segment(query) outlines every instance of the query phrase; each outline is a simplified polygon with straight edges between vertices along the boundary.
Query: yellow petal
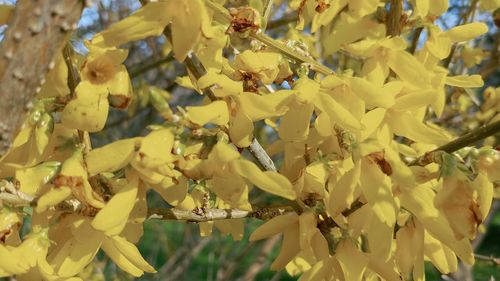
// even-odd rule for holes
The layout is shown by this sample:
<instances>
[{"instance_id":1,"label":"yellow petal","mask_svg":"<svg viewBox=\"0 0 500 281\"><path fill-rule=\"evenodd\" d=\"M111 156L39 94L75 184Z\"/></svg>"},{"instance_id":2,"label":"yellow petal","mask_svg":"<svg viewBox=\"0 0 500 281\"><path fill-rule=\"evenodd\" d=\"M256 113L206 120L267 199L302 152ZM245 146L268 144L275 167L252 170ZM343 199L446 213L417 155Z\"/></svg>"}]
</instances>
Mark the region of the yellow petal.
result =
<instances>
[{"instance_id":1,"label":"yellow petal","mask_svg":"<svg viewBox=\"0 0 500 281\"><path fill-rule=\"evenodd\" d=\"M248 201L248 186L243 178L233 173L228 173L226 174L220 174L213 176L212 181L212 185L211 190L220 198L226 203L235 208L239 208L245 210L250 210L251 207Z\"/></svg>"},{"instance_id":2,"label":"yellow petal","mask_svg":"<svg viewBox=\"0 0 500 281\"><path fill-rule=\"evenodd\" d=\"M379 168L377 163L366 157L361 160L361 174L363 175L360 179L360 183L361 189L373 211L374 215L372 218L368 231L368 238L372 253L383 259L388 260L390 256L394 225L396 222L396 210L397 208L392 190L387 178Z\"/></svg>"},{"instance_id":3,"label":"yellow petal","mask_svg":"<svg viewBox=\"0 0 500 281\"><path fill-rule=\"evenodd\" d=\"M405 51L398 51L388 50L388 56L387 63L392 70L403 80L417 87L422 87L422 85L429 85L431 80L427 70L414 56L409 53Z\"/></svg>"},{"instance_id":4,"label":"yellow petal","mask_svg":"<svg viewBox=\"0 0 500 281\"><path fill-rule=\"evenodd\" d=\"M183 176L179 176L175 178L166 177L160 184L153 186L153 189L160 194L162 198L170 204L170 205L175 206L184 200L186 196L188 184L187 179Z\"/></svg>"},{"instance_id":5,"label":"yellow petal","mask_svg":"<svg viewBox=\"0 0 500 281\"><path fill-rule=\"evenodd\" d=\"M473 23L466 24L454 27L445 32L448 37L454 42L460 42L467 41L471 40L488 32L488 27L485 23L475 22Z\"/></svg>"},{"instance_id":6,"label":"yellow petal","mask_svg":"<svg viewBox=\"0 0 500 281\"><path fill-rule=\"evenodd\" d=\"M57 271L57 274L62 277L70 277L75 275L82 271L93 259L100 247L102 240L102 233L95 231L82 239L78 241L71 239L63 246L65 247L69 247L67 254L67 256L63 258L63 261Z\"/></svg>"},{"instance_id":7,"label":"yellow petal","mask_svg":"<svg viewBox=\"0 0 500 281\"><path fill-rule=\"evenodd\" d=\"M220 162L218 165L224 164L239 158L240 156L241 155L227 144L222 142L218 142L212 149L210 153L209 152L208 160L216 162Z\"/></svg>"},{"instance_id":8,"label":"yellow petal","mask_svg":"<svg viewBox=\"0 0 500 281\"><path fill-rule=\"evenodd\" d=\"M250 145L253 138L253 134L254 126L252 120L245 114L243 110L239 109L236 109L236 112L231 116L229 126L229 136L232 143L239 147L247 147Z\"/></svg>"},{"instance_id":9,"label":"yellow petal","mask_svg":"<svg viewBox=\"0 0 500 281\"><path fill-rule=\"evenodd\" d=\"M32 196L36 194L40 187L49 182L56 174L61 166L61 162L46 162L31 168L20 169L16 170L16 178L19 182L20 186L19 190L24 193Z\"/></svg>"},{"instance_id":10,"label":"yellow petal","mask_svg":"<svg viewBox=\"0 0 500 281\"><path fill-rule=\"evenodd\" d=\"M417 120L415 116L408 112L401 112L389 111L386 120L390 128L395 134L406 137L417 142L420 142L428 144L442 145L446 143L450 140L444 133Z\"/></svg>"},{"instance_id":11,"label":"yellow petal","mask_svg":"<svg viewBox=\"0 0 500 281\"><path fill-rule=\"evenodd\" d=\"M363 100L364 100L369 108L373 107L390 108L394 103L394 97L386 92L382 90L382 88L368 81L368 80L356 77L350 78L350 85L354 93Z\"/></svg>"},{"instance_id":12,"label":"yellow petal","mask_svg":"<svg viewBox=\"0 0 500 281\"><path fill-rule=\"evenodd\" d=\"M314 107L312 104L302 104L295 102L289 103L289 109L286 114L282 117L279 129L279 135L282 140L287 141L301 141L306 139L309 132L309 128L310 120Z\"/></svg>"},{"instance_id":13,"label":"yellow petal","mask_svg":"<svg viewBox=\"0 0 500 281\"><path fill-rule=\"evenodd\" d=\"M67 82L68 73L68 69L61 51L58 55L55 61L55 65L54 69L50 70L45 78L45 82L42 87L39 93L37 94L37 98L45 98L57 96L64 96L69 94L70 92Z\"/></svg>"},{"instance_id":14,"label":"yellow petal","mask_svg":"<svg viewBox=\"0 0 500 281\"><path fill-rule=\"evenodd\" d=\"M281 270L299 253L300 249L298 225L293 225L286 228L283 232L283 238L281 248L279 253L277 257L270 266L271 270Z\"/></svg>"},{"instance_id":15,"label":"yellow petal","mask_svg":"<svg viewBox=\"0 0 500 281\"><path fill-rule=\"evenodd\" d=\"M363 117L361 121L362 127L363 125L363 130L361 131L359 141L363 141L364 140L374 133L380 126L384 119L386 112L386 110L382 108L376 108L366 113Z\"/></svg>"},{"instance_id":16,"label":"yellow petal","mask_svg":"<svg viewBox=\"0 0 500 281\"><path fill-rule=\"evenodd\" d=\"M379 25L369 17L365 17L358 19L351 17L344 13L340 18L333 31L327 36L328 40L323 40L323 45L325 54L323 55L328 55L336 52L343 46L356 41L365 37L370 34L380 31L381 26Z\"/></svg>"},{"instance_id":17,"label":"yellow petal","mask_svg":"<svg viewBox=\"0 0 500 281\"><path fill-rule=\"evenodd\" d=\"M354 200L354 191L357 184L358 184L361 173L361 166L358 161L354 166L354 167L342 175L339 180L335 183L334 181L329 181L329 192L330 190L328 205L328 210L333 218L334 217L340 214L344 210L349 207L350 207Z\"/></svg>"},{"instance_id":18,"label":"yellow petal","mask_svg":"<svg viewBox=\"0 0 500 281\"><path fill-rule=\"evenodd\" d=\"M453 86L465 88L475 88L484 86L484 82L481 76L481 75L474 74L476 75L474 75L469 76L465 75L451 76L446 77L445 83L448 85Z\"/></svg>"},{"instance_id":19,"label":"yellow petal","mask_svg":"<svg viewBox=\"0 0 500 281\"><path fill-rule=\"evenodd\" d=\"M473 183L473 187L478 193L479 209L481 216L481 220L484 221L489 213L492 203L494 190L493 183L489 181L486 173L480 172L476 178Z\"/></svg>"},{"instance_id":20,"label":"yellow petal","mask_svg":"<svg viewBox=\"0 0 500 281\"><path fill-rule=\"evenodd\" d=\"M430 260L435 267L443 274L447 274L451 272L456 272L457 270L458 264L456 255L449 248L426 231L425 230L424 243L424 251L426 259Z\"/></svg>"},{"instance_id":21,"label":"yellow petal","mask_svg":"<svg viewBox=\"0 0 500 281\"><path fill-rule=\"evenodd\" d=\"M139 167L144 169L153 168L165 165L165 164L173 161L172 149L174 141L174 137L172 133L169 129L164 129L162 128L151 132L145 137L142 140L141 145L139 151L135 155L134 161L132 163L135 168ZM152 170L149 172L157 172Z\"/></svg>"},{"instance_id":22,"label":"yellow petal","mask_svg":"<svg viewBox=\"0 0 500 281\"><path fill-rule=\"evenodd\" d=\"M279 53L267 52L254 52L249 50L245 50L245 51L237 55L234 62L234 67L240 70L256 74L264 84L269 84L273 82L276 78L279 72L279 63L281 59L281 55Z\"/></svg>"},{"instance_id":23,"label":"yellow petal","mask_svg":"<svg viewBox=\"0 0 500 281\"><path fill-rule=\"evenodd\" d=\"M233 240L238 241L242 240L243 236L245 221L246 220L242 218L240 219L239 219L218 220L214 222L214 226L221 231L222 234L229 234L232 236Z\"/></svg>"},{"instance_id":24,"label":"yellow petal","mask_svg":"<svg viewBox=\"0 0 500 281\"><path fill-rule=\"evenodd\" d=\"M415 8L414 12L416 16L424 17L427 16L427 15L429 11L429 0L416 0L415 3Z\"/></svg>"},{"instance_id":25,"label":"yellow petal","mask_svg":"<svg viewBox=\"0 0 500 281\"><path fill-rule=\"evenodd\" d=\"M429 0L429 11L432 15L437 16L439 16L444 13L448 10L448 0Z\"/></svg>"},{"instance_id":26,"label":"yellow petal","mask_svg":"<svg viewBox=\"0 0 500 281\"><path fill-rule=\"evenodd\" d=\"M437 210L433 203L435 195L431 188L422 185L403 192L400 197L401 206L409 211L418 218L425 228L430 233L440 241L446 245L456 253L465 263L470 264L474 263L474 259L470 242L466 239L459 240L455 238L455 236L448 222L442 213Z\"/></svg>"},{"instance_id":27,"label":"yellow petal","mask_svg":"<svg viewBox=\"0 0 500 281\"><path fill-rule=\"evenodd\" d=\"M354 281L361 281L365 270L368 264L368 258L365 253L362 253L360 249L354 244L352 240L348 238L341 241L337 246L335 256L340 264L343 271L345 280Z\"/></svg>"},{"instance_id":28,"label":"yellow petal","mask_svg":"<svg viewBox=\"0 0 500 281\"><path fill-rule=\"evenodd\" d=\"M226 101L214 101L209 104L201 106L190 106L186 107L188 113L188 117L190 121L198 125L203 126L208 123L212 123L218 125L224 125L228 123L229 119L229 114Z\"/></svg>"},{"instance_id":29,"label":"yellow petal","mask_svg":"<svg viewBox=\"0 0 500 281\"><path fill-rule=\"evenodd\" d=\"M304 78L299 78L294 84L293 90L297 91L297 96L296 94L297 102L303 104L311 103L320 89L320 84L315 81L310 79L306 77L302 77Z\"/></svg>"},{"instance_id":30,"label":"yellow petal","mask_svg":"<svg viewBox=\"0 0 500 281\"><path fill-rule=\"evenodd\" d=\"M285 105L292 94L292 91L283 90L281 91L276 91L276 92L264 95L257 95L259 94L245 92L238 96L239 103L241 108L248 117L253 121L257 121L282 115L286 112L287 108Z\"/></svg>"},{"instance_id":31,"label":"yellow petal","mask_svg":"<svg viewBox=\"0 0 500 281\"><path fill-rule=\"evenodd\" d=\"M136 150L137 150L140 145L140 138L134 138L130 139L120 140L99 148L94 149L87 153L85 159L89 175L92 176L104 172L113 172L123 168L132 160Z\"/></svg>"},{"instance_id":32,"label":"yellow petal","mask_svg":"<svg viewBox=\"0 0 500 281\"><path fill-rule=\"evenodd\" d=\"M472 240L475 238L478 225L482 222L478 204L477 204L473 188L468 180L457 178L456 173L451 177L444 177L442 188L437 193L434 204L444 215L447 219L457 239L460 240L466 237Z\"/></svg>"},{"instance_id":33,"label":"yellow petal","mask_svg":"<svg viewBox=\"0 0 500 281\"><path fill-rule=\"evenodd\" d=\"M127 108L132 101L133 94L131 81L129 75L125 66L120 64L117 71L111 80L107 82L109 93L109 102L111 106L116 108L123 109Z\"/></svg>"},{"instance_id":34,"label":"yellow petal","mask_svg":"<svg viewBox=\"0 0 500 281\"><path fill-rule=\"evenodd\" d=\"M92 226L97 230L103 231L109 236L118 234L123 230L134 205L138 189L138 180L136 179L130 182L109 200L104 208L99 211L92 222Z\"/></svg>"},{"instance_id":35,"label":"yellow petal","mask_svg":"<svg viewBox=\"0 0 500 281\"><path fill-rule=\"evenodd\" d=\"M145 261L135 245L131 243L121 236L116 235L110 238L112 239L114 245L121 254L133 264L138 268L144 271L152 273L156 273L156 270L146 261Z\"/></svg>"},{"instance_id":36,"label":"yellow petal","mask_svg":"<svg viewBox=\"0 0 500 281\"><path fill-rule=\"evenodd\" d=\"M330 118L330 120L347 129L355 131L361 129L361 125L359 121L348 111L342 106L338 103L330 96L326 94L321 93L316 96L314 104L317 107L323 112L326 112Z\"/></svg>"},{"instance_id":37,"label":"yellow petal","mask_svg":"<svg viewBox=\"0 0 500 281\"><path fill-rule=\"evenodd\" d=\"M312 212L303 212L299 217L299 239L300 247L301 249L305 249L310 247L312 237L314 236L317 230L316 226L317 226L318 221L317 223L316 215Z\"/></svg>"},{"instance_id":38,"label":"yellow petal","mask_svg":"<svg viewBox=\"0 0 500 281\"><path fill-rule=\"evenodd\" d=\"M149 3L124 19L114 24L100 34L105 42L99 42L99 40L95 40L93 44L103 44L107 46L118 46L131 41L136 41L151 36L160 36L168 22L171 20L171 14L168 10L170 5L170 1L163 1L161 2L153 2Z\"/></svg>"},{"instance_id":39,"label":"yellow petal","mask_svg":"<svg viewBox=\"0 0 500 281\"><path fill-rule=\"evenodd\" d=\"M271 219L260 226L256 230L251 233L249 240L254 241L259 240L270 237L284 231L284 230L293 224L296 224L298 221L298 216L295 213L291 214L281 215Z\"/></svg>"},{"instance_id":40,"label":"yellow petal","mask_svg":"<svg viewBox=\"0 0 500 281\"><path fill-rule=\"evenodd\" d=\"M251 162L246 160L238 159L231 163L237 173L246 178L251 182L261 189L265 191L282 197L288 199L293 200L296 198L296 194L290 182L287 178L280 174L276 172L266 171L268 172L262 172L255 164Z\"/></svg>"},{"instance_id":41,"label":"yellow petal","mask_svg":"<svg viewBox=\"0 0 500 281\"><path fill-rule=\"evenodd\" d=\"M120 251L115 245L113 240L109 238L104 238L101 248L117 266L121 268L121 269L135 277L139 277L143 275L144 271L135 265L123 254Z\"/></svg>"},{"instance_id":42,"label":"yellow petal","mask_svg":"<svg viewBox=\"0 0 500 281\"><path fill-rule=\"evenodd\" d=\"M57 188L52 188L47 192L42 195L37 201L37 205L36 210L39 213L44 211L48 209L49 207L54 206L63 201L67 198L72 194L72 189L66 186L62 186Z\"/></svg>"},{"instance_id":43,"label":"yellow petal","mask_svg":"<svg viewBox=\"0 0 500 281\"><path fill-rule=\"evenodd\" d=\"M329 116L325 113L323 112L319 114L315 120L314 125L319 135L323 137L327 137L332 135L334 133L333 126L332 121L331 123Z\"/></svg>"},{"instance_id":44,"label":"yellow petal","mask_svg":"<svg viewBox=\"0 0 500 281\"><path fill-rule=\"evenodd\" d=\"M181 2L173 1L168 1L167 3L168 7L166 12L172 16L172 41L174 56L177 60L182 61L185 59L189 51L195 46L201 35L202 21L204 18L208 18L206 9L204 3L198 0L186 0Z\"/></svg>"},{"instance_id":45,"label":"yellow petal","mask_svg":"<svg viewBox=\"0 0 500 281\"><path fill-rule=\"evenodd\" d=\"M62 124L68 128L92 132L96 132L103 129L107 119L109 106L107 98L108 94L105 88L92 86L90 82L81 82L76 89L76 98L72 100L65 106L61 116Z\"/></svg>"},{"instance_id":46,"label":"yellow petal","mask_svg":"<svg viewBox=\"0 0 500 281\"><path fill-rule=\"evenodd\" d=\"M201 77L197 82L198 88L203 89L216 85L213 89L215 96L219 97L223 97L233 95L239 95L243 90L243 83L240 81L235 81L231 79L227 76L223 74L220 74L212 72L208 72L208 73Z\"/></svg>"},{"instance_id":47,"label":"yellow petal","mask_svg":"<svg viewBox=\"0 0 500 281\"><path fill-rule=\"evenodd\" d=\"M435 101L437 97L435 90L428 88L430 89L417 90L408 92L405 94L397 97L394 105L391 109L400 110L415 110L429 105Z\"/></svg>"}]
</instances>

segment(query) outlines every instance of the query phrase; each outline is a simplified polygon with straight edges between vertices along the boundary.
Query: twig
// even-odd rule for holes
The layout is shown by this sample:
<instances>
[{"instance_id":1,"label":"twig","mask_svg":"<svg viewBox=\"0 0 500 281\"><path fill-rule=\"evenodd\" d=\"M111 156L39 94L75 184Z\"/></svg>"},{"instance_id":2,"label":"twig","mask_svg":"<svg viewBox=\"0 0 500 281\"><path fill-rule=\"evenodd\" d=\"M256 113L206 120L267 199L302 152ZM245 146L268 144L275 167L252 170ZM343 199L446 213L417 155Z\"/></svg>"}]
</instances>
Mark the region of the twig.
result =
<instances>
[{"instance_id":1,"label":"twig","mask_svg":"<svg viewBox=\"0 0 500 281\"><path fill-rule=\"evenodd\" d=\"M261 31L264 32L265 32L268 22L270 18L271 12L274 2L274 0L266 0L263 11L262 16L262 22Z\"/></svg>"},{"instance_id":2,"label":"twig","mask_svg":"<svg viewBox=\"0 0 500 281\"><path fill-rule=\"evenodd\" d=\"M131 70L129 71L129 75L131 79L132 79L138 76L163 64L171 62L175 58L173 57L173 53L171 50L168 55L160 59L151 61L152 60L146 60L148 61L139 64L139 65L131 67Z\"/></svg>"},{"instance_id":3,"label":"twig","mask_svg":"<svg viewBox=\"0 0 500 281\"><path fill-rule=\"evenodd\" d=\"M280 42L260 32L250 32L249 36L257 40L278 51L292 59L296 61L309 64L312 70L316 71L325 75L331 75L335 74L334 71L311 58L299 53ZM222 15L227 21L231 23L232 17L225 8L215 3L210 0L205 0L205 2L209 8Z\"/></svg>"},{"instance_id":4,"label":"twig","mask_svg":"<svg viewBox=\"0 0 500 281\"><path fill-rule=\"evenodd\" d=\"M276 216L286 214L294 211L292 207L288 206L281 207L260 208L253 211L249 211L237 209L206 209L184 210L180 210L173 208L153 208L148 210L148 219L173 220L182 220L192 222L203 222L228 219L245 218L251 218L249 217L265 220L267 220Z\"/></svg>"},{"instance_id":5,"label":"twig","mask_svg":"<svg viewBox=\"0 0 500 281\"><path fill-rule=\"evenodd\" d=\"M298 19L297 13L292 13L285 15L276 20L270 21L267 25L267 30L271 29L275 29L293 22L296 22Z\"/></svg>"},{"instance_id":6,"label":"twig","mask_svg":"<svg viewBox=\"0 0 500 281\"><path fill-rule=\"evenodd\" d=\"M441 151L451 153L469 145L475 144L478 141L490 136L500 133L500 121L496 121L488 125L479 127L460 137L427 153L421 157L418 158L408 165L416 165L425 166L430 163L434 162L435 157L436 153Z\"/></svg>"},{"instance_id":7,"label":"twig","mask_svg":"<svg viewBox=\"0 0 500 281\"><path fill-rule=\"evenodd\" d=\"M200 240L197 245L193 248L188 256L184 257L182 261L181 262L172 273L167 276L164 280L168 281L171 280L178 280L181 275L187 270L193 259L195 257L204 249L211 240L206 238Z\"/></svg>"},{"instance_id":8,"label":"twig","mask_svg":"<svg viewBox=\"0 0 500 281\"><path fill-rule=\"evenodd\" d=\"M423 30L423 27L420 27L416 29L414 35L412 39L412 43L408 51L409 53L414 54L416 50L420 36Z\"/></svg>"},{"instance_id":9,"label":"twig","mask_svg":"<svg viewBox=\"0 0 500 281\"><path fill-rule=\"evenodd\" d=\"M479 254L474 254L474 256L476 259L485 261L490 262L496 265L496 266L500 266L500 258L492 256L488 256Z\"/></svg>"},{"instance_id":10,"label":"twig","mask_svg":"<svg viewBox=\"0 0 500 281\"><path fill-rule=\"evenodd\" d=\"M269 254L277 243L280 241L280 236L276 235L266 240L266 241L255 260L252 264L248 269L243 277L243 281L250 281L255 280L255 278L260 271L266 266L266 261Z\"/></svg>"},{"instance_id":11,"label":"twig","mask_svg":"<svg viewBox=\"0 0 500 281\"><path fill-rule=\"evenodd\" d=\"M492 37L494 38L494 42L493 46L491 50L490 59L488 63L478 71L478 74L480 74L484 81L491 74L499 70L500 64L500 56L499 52L500 44L500 31L497 31Z\"/></svg>"},{"instance_id":12,"label":"twig","mask_svg":"<svg viewBox=\"0 0 500 281\"><path fill-rule=\"evenodd\" d=\"M403 6L403 0L390 0L390 8L388 16L388 19L386 23L387 29L387 34L391 36L396 36L400 35L401 31L401 18Z\"/></svg>"}]
</instances>

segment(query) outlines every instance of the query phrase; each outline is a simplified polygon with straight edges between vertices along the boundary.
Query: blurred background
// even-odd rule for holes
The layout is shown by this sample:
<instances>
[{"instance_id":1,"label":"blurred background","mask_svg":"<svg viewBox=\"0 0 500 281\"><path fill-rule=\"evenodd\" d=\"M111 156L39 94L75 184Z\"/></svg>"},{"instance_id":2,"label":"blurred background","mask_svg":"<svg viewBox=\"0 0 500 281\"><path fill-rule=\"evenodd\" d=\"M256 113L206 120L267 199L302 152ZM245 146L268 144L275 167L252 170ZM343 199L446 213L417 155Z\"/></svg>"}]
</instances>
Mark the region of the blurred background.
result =
<instances>
[{"instance_id":1,"label":"blurred background","mask_svg":"<svg viewBox=\"0 0 500 281\"><path fill-rule=\"evenodd\" d=\"M146 274L138 280L205 280L209 281L232 280L298 280L284 272L273 272L267 269L277 254L281 238L277 236L265 241L248 242L248 234L262 222L248 218L246 232L242 241L235 241L229 236L222 235L216 231L209 237L200 237L198 225L193 223L150 220L145 223L143 236L139 245L141 253L157 270L157 274ZM201 96L175 82L176 78L187 75L185 67L167 55L169 50L165 43L165 38L161 37L128 44L129 54L126 64L133 81L136 97L131 107L126 111L112 109L105 130L91 135L93 147L98 147L115 140L146 134L148 125L161 124L163 120L149 101L149 91L157 90L167 97L173 110L178 106L197 104L201 101ZM483 91L488 87L500 86L499 53L500 31L495 27L493 14L476 9L473 14L474 19L486 22L490 27L490 32L467 47L462 46L457 50L459 55L466 48L478 47L484 50L479 63L471 67L465 66L459 59L450 61L449 69L454 74L471 73L481 73L487 85L476 92L465 92L460 89L450 89L448 96L448 111L436 122L461 134L478 125L475 115L480 109L475 100L481 100ZM440 276L439 272L429 264L426 268L428 280L470 280L483 281L500 280L500 267L488 258L500 256L500 203L495 201L492 212L482 231L473 243L476 253L482 256L473 268L462 268L457 276ZM96 0L90 1L71 40L75 50L83 55L87 52L82 42L141 7L138 0ZM282 2L274 7L267 33L276 38L290 37L289 27L293 30L297 19L296 11L289 10L286 1L275 1ZM83 280L132 280L133 278L119 269L104 255L100 253L93 264L84 272ZM451 0L447 13L437 20L437 24L445 30L459 23L473 1L465 0ZM322 62L338 72L347 69L360 70L361 64L356 59L340 52L326 58ZM256 135L261 137L264 147L275 137L261 132L263 124L256 124ZM149 195L148 201L151 206L160 207L165 203L157 196ZM235 1L229 0L227 4L237 6L263 0ZM256 201L263 202L270 199L260 194L253 194ZM426 34L425 29L420 36L418 47L425 42ZM306 28L301 39L313 38ZM492 145L498 145L498 137L488 140ZM0 4L14 4L15 1L0 0ZM3 25L0 29L0 39L5 29Z\"/></svg>"}]
</instances>

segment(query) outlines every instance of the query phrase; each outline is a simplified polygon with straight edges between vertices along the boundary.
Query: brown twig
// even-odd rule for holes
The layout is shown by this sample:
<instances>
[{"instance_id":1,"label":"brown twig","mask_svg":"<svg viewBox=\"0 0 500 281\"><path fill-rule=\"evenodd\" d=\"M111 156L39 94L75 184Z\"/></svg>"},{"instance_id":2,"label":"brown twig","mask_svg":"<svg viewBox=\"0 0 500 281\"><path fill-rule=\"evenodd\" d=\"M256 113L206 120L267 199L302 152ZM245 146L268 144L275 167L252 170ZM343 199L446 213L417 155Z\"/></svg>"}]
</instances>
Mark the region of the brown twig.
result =
<instances>
[{"instance_id":1,"label":"brown twig","mask_svg":"<svg viewBox=\"0 0 500 281\"><path fill-rule=\"evenodd\" d=\"M416 50L420 36L423 30L423 27L420 27L415 30L411 45L408 51L409 53L414 54Z\"/></svg>"},{"instance_id":2,"label":"brown twig","mask_svg":"<svg viewBox=\"0 0 500 281\"><path fill-rule=\"evenodd\" d=\"M401 17L403 9L403 0L390 0L390 8L387 21L386 24L387 30L387 34L391 36L396 36L400 35L401 31Z\"/></svg>"},{"instance_id":3,"label":"brown twig","mask_svg":"<svg viewBox=\"0 0 500 281\"><path fill-rule=\"evenodd\" d=\"M202 222L220 220L242 218L255 218L265 220L294 211L292 207L288 206L281 207L257 208L255 211L249 211L237 209L201 209L201 208L193 210L181 210L173 208L153 208L148 210L148 219L173 220L182 220L192 222Z\"/></svg>"},{"instance_id":4,"label":"brown twig","mask_svg":"<svg viewBox=\"0 0 500 281\"><path fill-rule=\"evenodd\" d=\"M486 138L487 137L500 133L500 121L497 121L490 124L483 126L479 127L460 137L427 153L421 157L418 158L408 165L416 165L425 166L433 162L434 162L436 154L439 152L451 153L456 151L467 146L475 144L476 142Z\"/></svg>"},{"instance_id":5,"label":"brown twig","mask_svg":"<svg viewBox=\"0 0 500 281\"><path fill-rule=\"evenodd\" d=\"M156 59L148 60L137 65L132 66L130 70L129 71L129 75L131 79L135 78L136 77L162 65L163 64L168 63L174 60L173 53L174 52L170 52L168 55L160 59Z\"/></svg>"}]
</instances>

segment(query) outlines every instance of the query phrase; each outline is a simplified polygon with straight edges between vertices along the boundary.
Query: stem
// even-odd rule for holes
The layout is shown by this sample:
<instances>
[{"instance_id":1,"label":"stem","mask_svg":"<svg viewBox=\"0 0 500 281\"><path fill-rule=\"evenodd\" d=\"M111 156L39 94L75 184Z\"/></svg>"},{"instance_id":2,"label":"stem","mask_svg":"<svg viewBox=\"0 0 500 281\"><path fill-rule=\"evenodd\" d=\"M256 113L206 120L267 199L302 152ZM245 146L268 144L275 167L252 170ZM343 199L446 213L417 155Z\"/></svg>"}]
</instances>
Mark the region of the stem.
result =
<instances>
[{"instance_id":1,"label":"stem","mask_svg":"<svg viewBox=\"0 0 500 281\"><path fill-rule=\"evenodd\" d=\"M272 8L274 3L274 0L266 0L263 11L262 16L262 24L261 28L262 32L265 32L267 26L271 13Z\"/></svg>"},{"instance_id":2,"label":"stem","mask_svg":"<svg viewBox=\"0 0 500 281\"><path fill-rule=\"evenodd\" d=\"M433 150L418 158L408 165L417 165L424 166L433 162L434 156L437 152L443 151L449 153L455 152L456 151L467 146L474 144L478 141L490 136L500 133L500 120L487 125L479 127L464 135L452 141Z\"/></svg>"},{"instance_id":3,"label":"stem","mask_svg":"<svg viewBox=\"0 0 500 281\"><path fill-rule=\"evenodd\" d=\"M489 256L478 254L474 254L474 256L476 259L485 261L494 263L496 266L500 266L500 258L495 257L493 256Z\"/></svg>"},{"instance_id":4,"label":"stem","mask_svg":"<svg viewBox=\"0 0 500 281\"><path fill-rule=\"evenodd\" d=\"M317 62L313 59L303 55L288 47L282 43L262 33L250 33L250 37L251 37L259 41L280 52L294 60L309 64L311 69L325 75L335 75L334 71L323 65Z\"/></svg>"},{"instance_id":5,"label":"stem","mask_svg":"<svg viewBox=\"0 0 500 281\"><path fill-rule=\"evenodd\" d=\"M147 217L149 219L172 220L182 220L192 222L203 222L228 219L245 218L255 218L263 220L267 220L280 215L285 215L283 214L294 212L292 208L288 206L278 207L260 208L253 211L249 211L237 209L201 209L201 208L193 210L180 210L173 208L157 208L149 209Z\"/></svg>"},{"instance_id":6,"label":"stem","mask_svg":"<svg viewBox=\"0 0 500 281\"><path fill-rule=\"evenodd\" d=\"M287 56L293 60L309 64L312 70L316 71L325 75L333 75L335 74L332 70L325 66L319 63L313 59L303 55L290 48L282 43L277 41L266 35L262 33L250 32L249 36L263 43ZM205 2L209 8L222 15L229 22L231 22L233 18L232 17L225 8L209 0L205 0Z\"/></svg>"},{"instance_id":7,"label":"stem","mask_svg":"<svg viewBox=\"0 0 500 281\"><path fill-rule=\"evenodd\" d=\"M403 7L403 1L401 0L390 0L390 9L387 22L386 24L387 28L387 34L391 36L396 36L400 35L401 31L401 18Z\"/></svg>"},{"instance_id":8,"label":"stem","mask_svg":"<svg viewBox=\"0 0 500 281\"><path fill-rule=\"evenodd\" d=\"M415 33L412 39L412 43L410 48L409 51L408 49L409 53L414 54L416 50L420 36L423 30L423 27L420 27L415 30Z\"/></svg>"},{"instance_id":9,"label":"stem","mask_svg":"<svg viewBox=\"0 0 500 281\"><path fill-rule=\"evenodd\" d=\"M133 66L129 72L129 75L131 79L132 79L150 70L160 66L163 64L171 62L174 58L173 56L173 52L171 51L168 55L158 60L153 61L151 62L141 63L140 65L134 66Z\"/></svg>"}]
</instances>

